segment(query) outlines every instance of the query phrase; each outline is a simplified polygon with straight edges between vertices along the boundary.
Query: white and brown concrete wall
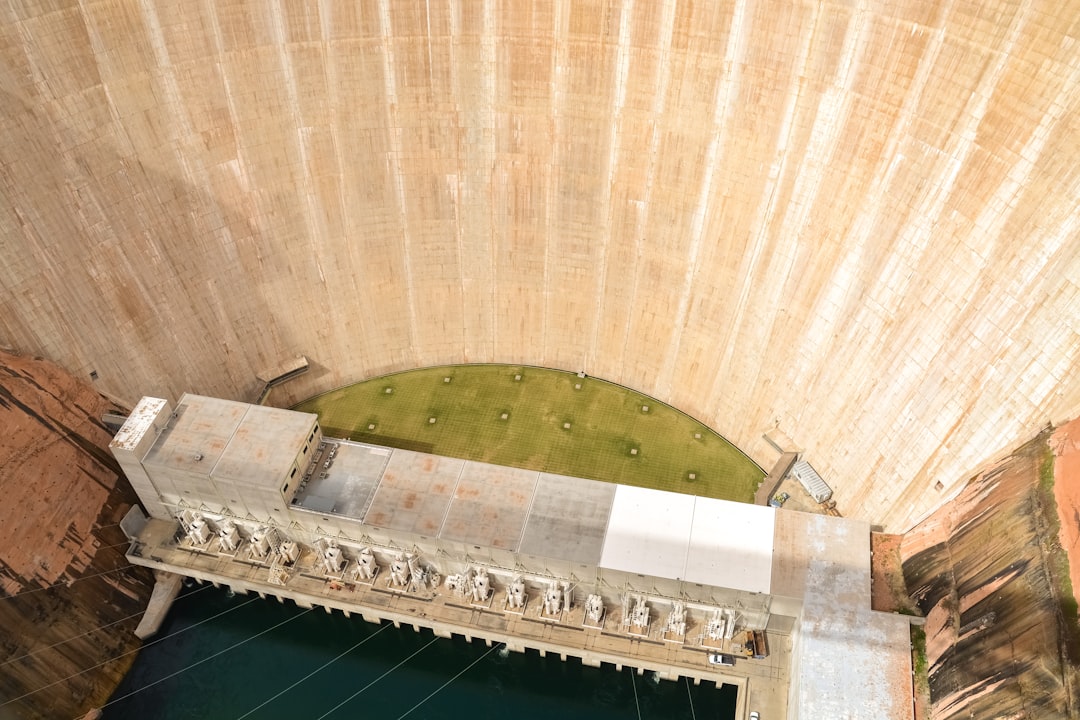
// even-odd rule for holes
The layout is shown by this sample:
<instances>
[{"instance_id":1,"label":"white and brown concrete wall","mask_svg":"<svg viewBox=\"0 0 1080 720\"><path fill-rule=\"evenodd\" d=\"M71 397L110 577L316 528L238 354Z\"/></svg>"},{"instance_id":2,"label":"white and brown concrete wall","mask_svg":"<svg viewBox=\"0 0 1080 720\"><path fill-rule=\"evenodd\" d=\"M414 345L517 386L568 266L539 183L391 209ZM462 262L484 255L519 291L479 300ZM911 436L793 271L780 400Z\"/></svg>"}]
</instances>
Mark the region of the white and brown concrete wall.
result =
<instances>
[{"instance_id":1,"label":"white and brown concrete wall","mask_svg":"<svg viewBox=\"0 0 1080 720\"><path fill-rule=\"evenodd\" d=\"M282 402L385 372L442 363L497 361L582 370L655 396L707 422L768 468L777 455L761 435L771 428L789 437L832 485L841 510L900 532L937 505L983 460L1080 410L1080 248L1075 200L1080 193L1079 0L958 2L614 1L415 3L398 0L156 2L11 2L0 9L0 343L51 358L131 405L145 393L175 400L184 390L240 399L258 392L257 372L303 353L312 369L274 396Z\"/></svg>"}]
</instances>

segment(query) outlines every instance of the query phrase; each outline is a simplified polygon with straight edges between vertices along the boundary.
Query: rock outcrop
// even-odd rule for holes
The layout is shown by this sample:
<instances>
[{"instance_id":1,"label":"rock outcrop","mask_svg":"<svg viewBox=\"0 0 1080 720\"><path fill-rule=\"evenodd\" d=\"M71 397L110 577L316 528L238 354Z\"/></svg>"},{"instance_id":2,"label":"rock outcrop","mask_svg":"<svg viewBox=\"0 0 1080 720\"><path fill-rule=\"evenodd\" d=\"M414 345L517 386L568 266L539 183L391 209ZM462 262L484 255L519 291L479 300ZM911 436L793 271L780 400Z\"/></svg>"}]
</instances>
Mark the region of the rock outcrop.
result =
<instances>
[{"instance_id":1,"label":"rock outcrop","mask_svg":"<svg viewBox=\"0 0 1080 720\"><path fill-rule=\"evenodd\" d=\"M1063 596L1064 551L1056 538L1057 515L1051 486L1053 458L1046 432L971 480L958 496L904 536L901 551L907 588L925 615L926 647L933 720L981 718L1026 718L1044 720L1077 716L1077 660L1075 603Z\"/></svg>"},{"instance_id":2,"label":"rock outcrop","mask_svg":"<svg viewBox=\"0 0 1080 720\"><path fill-rule=\"evenodd\" d=\"M0 530L0 717L74 717L105 701L134 658L138 643L133 634L152 588L152 579L146 571L130 566L123 555L127 545L118 523L136 498L106 447L111 437L99 418L112 403L65 371L48 362L0 353Z\"/></svg>"}]
</instances>

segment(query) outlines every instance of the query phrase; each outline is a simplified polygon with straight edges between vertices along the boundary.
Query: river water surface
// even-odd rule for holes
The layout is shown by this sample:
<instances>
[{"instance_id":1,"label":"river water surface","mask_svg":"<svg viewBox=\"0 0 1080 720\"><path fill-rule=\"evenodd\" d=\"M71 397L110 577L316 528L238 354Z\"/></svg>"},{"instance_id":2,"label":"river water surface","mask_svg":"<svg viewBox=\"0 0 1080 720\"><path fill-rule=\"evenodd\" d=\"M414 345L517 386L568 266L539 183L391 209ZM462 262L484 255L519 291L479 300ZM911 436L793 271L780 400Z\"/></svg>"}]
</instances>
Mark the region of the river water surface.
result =
<instances>
[{"instance_id":1,"label":"river water surface","mask_svg":"<svg viewBox=\"0 0 1080 720\"><path fill-rule=\"evenodd\" d=\"M132 718L161 720L190 719L293 718L303 720L375 718L540 720L676 719L701 720L732 720L736 701L736 687L663 681L608 667L597 669L531 652L522 654L459 639L436 639L430 632L370 624L355 616L349 618L254 596L232 596L226 589L191 587L177 600L159 634L144 646L136 662L104 710L106 720Z\"/></svg>"}]
</instances>

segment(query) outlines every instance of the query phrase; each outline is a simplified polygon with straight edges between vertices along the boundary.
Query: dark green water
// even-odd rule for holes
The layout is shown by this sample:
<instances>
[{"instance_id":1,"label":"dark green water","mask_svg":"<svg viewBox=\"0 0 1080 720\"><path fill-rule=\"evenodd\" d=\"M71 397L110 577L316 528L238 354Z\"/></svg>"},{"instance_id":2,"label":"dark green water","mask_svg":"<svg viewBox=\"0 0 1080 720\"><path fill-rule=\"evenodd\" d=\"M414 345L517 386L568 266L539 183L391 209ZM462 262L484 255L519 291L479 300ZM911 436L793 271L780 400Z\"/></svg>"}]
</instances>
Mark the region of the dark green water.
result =
<instances>
[{"instance_id":1,"label":"dark green water","mask_svg":"<svg viewBox=\"0 0 1080 720\"><path fill-rule=\"evenodd\" d=\"M608 667L597 669L532 653L509 653L459 639L435 639L430 633L370 624L360 619L249 596L229 597L226 590L195 588L178 599L155 641L146 647L104 711L105 719L203 719L276 718L316 719L375 718L545 720L605 720L618 718L728 720L734 717L736 687L661 681Z\"/></svg>"}]
</instances>

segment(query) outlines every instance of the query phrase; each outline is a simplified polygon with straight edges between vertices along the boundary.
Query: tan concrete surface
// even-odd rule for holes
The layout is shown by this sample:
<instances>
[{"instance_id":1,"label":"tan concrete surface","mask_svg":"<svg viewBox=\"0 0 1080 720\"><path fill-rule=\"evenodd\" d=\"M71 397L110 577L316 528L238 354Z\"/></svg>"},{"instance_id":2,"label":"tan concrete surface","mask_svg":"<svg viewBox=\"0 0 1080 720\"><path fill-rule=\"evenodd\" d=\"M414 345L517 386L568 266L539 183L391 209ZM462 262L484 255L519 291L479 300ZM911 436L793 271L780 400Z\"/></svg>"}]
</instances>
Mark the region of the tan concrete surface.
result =
<instances>
[{"instance_id":1,"label":"tan concrete surface","mask_svg":"<svg viewBox=\"0 0 1080 720\"><path fill-rule=\"evenodd\" d=\"M183 577L178 574L159 570L155 575L155 584L145 612L134 632L140 640L144 640L156 634L165 618L175 599L181 590Z\"/></svg>"},{"instance_id":2,"label":"tan concrete surface","mask_svg":"<svg viewBox=\"0 0 1080 720\"><path fill-rule=\"evenodd\" d=\"M542 619L537 613L540 598L532 596L523 613L506 612L503 608L504 592L499 587L486 607L474 605L442 588L437 591L399 592L387 586L385 568L372 583L327 581L311 552L301 557L285 586L267 584L267 565L210 552L197 552L172 542L176 524L152 519L141 534L139 551L127 554L130 562L227 586L240 593L257 593L291 600L303 607L318 606L360 616L371 622L390 621L396 625L428 628L446 638L452 634L504 643L517 653L527 649L579 658L588 665L632 666L638 673L657 672L662 679L735 684L739 689L736 718L746 718L751 708L762 712L762 717L785 718L791 655L791 636L786 633L769 631L769 657L759 660L739 658L734 667L718 668L707 663L708 648L689 638L686 643L664 642L659 621L654 621L647 637L636 637L620 630L619 608L608 608L601 628L584 625L584 608L580 601L556 622ZM686 633L688 638L701 633L704 619L692 617ZM733 652L737 649L727 643L721 650Z\"/></svg>"},{"instance_id":3,"label":"tan concrete surface","mask_svg":"<svg viewBox=\"0 0 1080 720\"><path fill-rule=\"evenodd\" d=\"M768 505L772 497L781 490L782 485L790 470L798 458L798 454L794 452L784 452L779 456L766 477L762 481L755 493L754 504Z\"/></svg>"},{"instance_id":4,"label":"tan concrete surface","mask_svg":"<svg viewBox=\"0 0 1080 720\"><path fill-rule=\"evenodd\" d=\"M1079 0L851 3L782 0L691 2L414 3L403 0L179 3L90 0L6 5L0 12L0 234L0 344L53 359L129 404L145 393L175 398L185 389L239 400L259 391L258 373L303 353L312 369L274 392L278 403L384 372L440 363L502 361L587 371L657 397L703 420L769 468L776 457L761 428L779 428L834 487L840 510L898 532L937 505L983 460L1080 410L1080 259L1074 199L1080 195L1080 127L1073 121L1080 100Z\"/></svg>"}]
</instances>

